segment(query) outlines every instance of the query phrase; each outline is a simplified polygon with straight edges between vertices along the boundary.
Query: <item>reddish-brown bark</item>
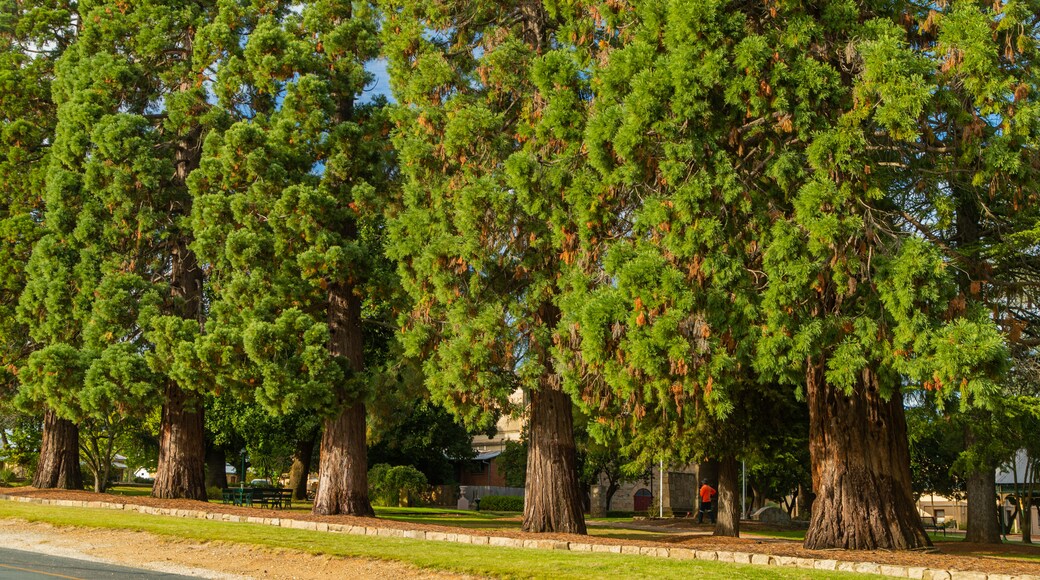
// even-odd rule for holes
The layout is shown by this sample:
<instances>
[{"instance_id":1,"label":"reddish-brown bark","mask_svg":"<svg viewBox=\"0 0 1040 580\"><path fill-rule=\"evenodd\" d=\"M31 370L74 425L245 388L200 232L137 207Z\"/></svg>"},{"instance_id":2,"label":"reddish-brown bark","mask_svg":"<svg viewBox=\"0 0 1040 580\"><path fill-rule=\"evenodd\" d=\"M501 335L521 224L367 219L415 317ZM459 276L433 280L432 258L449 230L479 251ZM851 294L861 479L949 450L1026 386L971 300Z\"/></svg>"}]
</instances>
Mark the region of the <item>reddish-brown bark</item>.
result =
<instances>
[{"instance_id":1,"label":"reddish-brown bark","mask_svg":"<svg viewBox=\"0 0 1040 580\"><path fill-rule=\"evenodd\" d=\"M51 488L77 490L81 490L83 486L79 460L79 429L73 422L59 417L53 410L48 409L45 413L40 454L32 485L36 488L46 489Z\"/></svg>"},{"instance_id":2,"label":"reddish-brown bark","mask_svg":"<svg viewBox=\"0 0 1040 580\"><path fill-rule=\"evenodd\" d=\"M365 405L362 401L349 399L352 395L343 395L345 400L341 411L334 417L325 420L320 449L319 482L312 513L323 515L344 514L358 516L375 516L368 495ZM329 292L328 321L330 332L330 354L346 358L354 372L361 373L364 368L363 336L361 322L361 299L355 293L351 283L335 284Z\"/></svg>"},{"instance_id":3,"label":"reddish-brown bark","mask_svg":"<svg viewBox=\"0 0 1040 580\"><path fill-rule=\"evenodd\" d=\"M719 463L718 498L718 511L714 535L718 536L739 537L740 531L740 499L737 460L733 457L725 457Z\"/></svg>"},{"instance_id":4,"label":"reddish-brown bark","mask_svg":"<svg viewBox=\"0 0 1040 580\"><path fill-rule=\"evenodd\" d=\"M523 522L523 531L585 534L586 530L577 471L577 458L573 432L572 402L565 393L545 381L543 387L531 393L529 429L529 441Z\"/></svg>"},{"instance_id":5,"label":"reddish-brown bark","mask_svg":"<svg viewBox=\"0 0 1040 580\"><path fill-rule=\"evenodd\" d=\"M810 366L807 378L807 392L810 411L810 450L812 459L813 485L816 496L804 545L810 549L839 548L861 550L906 550L931 546L912 498L909 453L903 403L900 391L896 388L887 399L882 394L877 376L870 369L864 369L853 391L849 394L825 381L822 362Z\"/></svg>"},{"instance_id":6,"label":"reddish-brown bark","mask_svg":"<svg viewBox=\"0 0 1040 580\"><path fill-rule=\"evenodd\" d=\"M168 381L166 388L160 427L160 440L158 464L152 491L152 497L170 499L177 498L206 500L205 479L205 455L202 402L197 394L181 389L174 381Z\"/></svg>"}]
</instances>

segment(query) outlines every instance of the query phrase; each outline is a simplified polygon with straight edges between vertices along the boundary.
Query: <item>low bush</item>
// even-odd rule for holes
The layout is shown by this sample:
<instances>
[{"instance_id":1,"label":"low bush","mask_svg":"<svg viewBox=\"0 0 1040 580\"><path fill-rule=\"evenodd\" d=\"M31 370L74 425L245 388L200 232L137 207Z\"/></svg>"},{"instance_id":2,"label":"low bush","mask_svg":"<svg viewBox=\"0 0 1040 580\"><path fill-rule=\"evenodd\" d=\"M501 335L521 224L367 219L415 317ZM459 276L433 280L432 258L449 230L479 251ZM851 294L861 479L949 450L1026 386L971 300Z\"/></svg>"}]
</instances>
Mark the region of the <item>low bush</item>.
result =
<instances>
[{"instance_id":1,"label":"low bush","mask_svg":"<svg viewBox=\"0 0 1040 580\"><path fill-rule=\"evenodd\" d=\"M216 486L211 487L207 487L206 490L207 498L210 500L223 500L223 489Z\"/></svg>"},{"instance_id":2,"label":"low bush","mask_svg":"<svg viewBox=\"0 0 1040 580\"><path fill-rule=\"evenodd\" d=\"M524 498L516 496L489 495L479 499L479 511L486 511L522 512L524 508Z\"/></svg>"},{"instance_id":3,"label":"low bush","mask_svg":"<svg viewBox=\"0 0 1040 580\"><path fill-rule=\"evenodd\" d=\"M422 496L428 492L428 483L424 474L411 466L399 466L391 467L386 464L377 464L369 472L370 497L379 505L392 506L413 506L422 504Z\"/></svg>"}]
</instances>

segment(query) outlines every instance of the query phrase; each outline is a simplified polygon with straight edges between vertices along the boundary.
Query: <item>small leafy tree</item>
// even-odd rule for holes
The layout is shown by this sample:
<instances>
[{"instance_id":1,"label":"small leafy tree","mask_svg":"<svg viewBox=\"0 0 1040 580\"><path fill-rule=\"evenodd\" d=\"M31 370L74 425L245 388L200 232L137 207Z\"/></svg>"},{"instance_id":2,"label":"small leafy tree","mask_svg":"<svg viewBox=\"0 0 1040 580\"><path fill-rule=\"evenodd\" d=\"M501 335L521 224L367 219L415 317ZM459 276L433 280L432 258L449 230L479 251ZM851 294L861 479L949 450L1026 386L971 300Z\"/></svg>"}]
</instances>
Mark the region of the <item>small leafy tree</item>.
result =
<instances>
[{"instance_id":1,"label":"small leafy tree","mask_svg":"<svg viewBox=\"0 0 1040 580\"><path fill-rule=\"evenodd\" d=\"M423 473L411 466L396 466L392 467L386 464L377 464L371 469L368 474L372 496L383 505L392 506L408 506L417 505L422 501L422 497L428 490L428 481Z\"/></svg>"},{"instance_id":2,"label":"small leafy tree","mask_svg":"<svg viewBox=\"0 0 1040 580\"><path fill-rule=\"evenodd\" d=\"M499 456L495 458L498 470L503 477L507 486L514 487L522 487L526 486L528 452L528 443L524 440L519 441L506 441L503 450Z\"/></svg>"}]
</instances>

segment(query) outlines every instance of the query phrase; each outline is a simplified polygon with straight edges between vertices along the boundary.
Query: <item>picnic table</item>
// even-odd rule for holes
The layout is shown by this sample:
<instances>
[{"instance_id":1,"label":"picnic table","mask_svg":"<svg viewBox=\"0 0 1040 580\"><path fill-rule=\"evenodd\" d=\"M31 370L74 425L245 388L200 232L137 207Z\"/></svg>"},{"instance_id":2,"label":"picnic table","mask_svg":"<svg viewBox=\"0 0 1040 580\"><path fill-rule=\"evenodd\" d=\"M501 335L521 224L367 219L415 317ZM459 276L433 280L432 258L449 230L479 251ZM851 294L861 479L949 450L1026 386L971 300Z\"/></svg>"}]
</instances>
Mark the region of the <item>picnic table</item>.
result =
<instances>
[{"instance_id":1,"label":"picnic table","mask_svg":"<svg viewBox=\"0 0 1040 580\"><path fill-rule=\"evenodd\" d=\"M292 490L283 488L255 488L239 487L223 489L222 500L224 504L251 507L255 504L261 507L268 507L274 509L286 509L291 508Z\"/></svg>"}]
</instances>

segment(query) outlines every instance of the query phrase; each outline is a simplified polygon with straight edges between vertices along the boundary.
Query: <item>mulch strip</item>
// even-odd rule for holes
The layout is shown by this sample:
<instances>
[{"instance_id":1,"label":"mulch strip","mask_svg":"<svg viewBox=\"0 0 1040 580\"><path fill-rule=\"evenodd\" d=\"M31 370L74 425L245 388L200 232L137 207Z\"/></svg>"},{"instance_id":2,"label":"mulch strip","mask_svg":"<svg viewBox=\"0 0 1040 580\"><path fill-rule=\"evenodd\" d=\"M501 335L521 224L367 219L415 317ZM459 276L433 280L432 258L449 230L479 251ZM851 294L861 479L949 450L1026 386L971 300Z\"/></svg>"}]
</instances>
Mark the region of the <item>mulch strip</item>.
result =
<instances>
[{"instance_id":1,"label":"mulch strip","mask_svg":"<svg viewBox=\"0 0 1040 580\"><path fill-rule=\"evenodd\" d=\"M1040 557L1040 547L1011 544L989 545L960 542L937 543L935 552L850 551L842 550L807 550L797 541L770 539L717 537L691 531L681 531L668 538L649 540L618 539L570 534L527 533L518 531L465 528L338 515L326 516L229 505L182 499L175 500L93 493L84 491L44 490L29 488L6 488L1 493L13 496L24 496L52 500L97 501L123 505L128 504L168 509L195 510L248 517L278 518L356 526L378 527L454 534L483 535L528 540L554 540L578 543L649 547L677 547L708 551L738 551L756 554L834 560L848 562L871 562L883 565L974 571L995 574L1040 576L1040 561L1021 558L1025 556Z\"/></svg>"}]
</instances>

